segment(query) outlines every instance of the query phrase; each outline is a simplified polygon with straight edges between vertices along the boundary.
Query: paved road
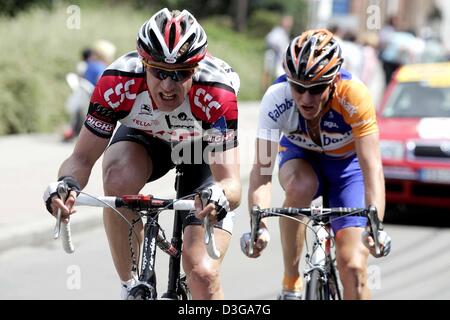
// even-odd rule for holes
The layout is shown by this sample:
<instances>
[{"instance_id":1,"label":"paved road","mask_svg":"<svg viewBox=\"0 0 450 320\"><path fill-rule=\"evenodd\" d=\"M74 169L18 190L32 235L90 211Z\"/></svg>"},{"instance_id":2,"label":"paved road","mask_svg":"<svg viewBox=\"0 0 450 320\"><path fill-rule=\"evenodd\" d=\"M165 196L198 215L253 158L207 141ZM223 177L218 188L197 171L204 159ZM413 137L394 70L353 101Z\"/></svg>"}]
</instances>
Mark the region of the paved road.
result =
<instances>
[{"instance_id":1,"label":"paved road","mask_svg":"<svg viewBox=\"0 0 450 320\"><path fill-rule=\"evenodd\" d=\"M76 254L68 255L62 251L59 242L49 241L35 247L26 247L8 251L0 255L0 299L117 299L119 294L119 286L112 264L106 239L102 228L96 228L85 232L73 230L76 249ZM450 249L450 229L441 229L430 227L421 227L388 225L387 229L393 237L393 252L388 258L370 260L370 285L373 290L373 299L450 299ZM233 240L223 266L222 279L227 299L273 299L279 290L282 268L277 220L270 221L272 240L264 255L256 260L246 258L240 251L238 242L240 234L248 228L248 218L245 212L239 210ZM157 259L158 265L159 292L163 292L167 275L167 256L159 251ZM162 219L162 223L170 234L170 213ZM277 187L275 191L274 203L281 203L280 191Z\"/></svg>"},{"instance_id":2,"label":"paved road","mask_svg":"<svg viewBox=\"0 0 450 320\"><path fill-rule=\"evenodd\" d=\"M56 136L36 135L0 138L0 148L3 152L0 158L0 193L2 197L0 204L0 299L118 299L119 286L112 264L105 236L101 226L101 214L95 209L81 209L73 219L73 230L76 252L73 256L65 254L60 247L60 243L50 240L54 220L44 210L41 195L46 185L55 178L58 164L70 154L73 144L60 144ZM447 218L446 228L424 227L419 225L434 220L443 227L441 218L429 219L433 211L428 211L425 218L414 219L419 226L389 225L387 229L393 238L393 251L389 257L377 260L370 259L370 283L375 299L450 299L450 231ZM255 261L247 258L239 251L239 237L249 226L247 213L239 208L233 240L223 266L223 285L227 299L273 299L279 291L282 274L282 265L277 220L270 221L272 241L263 256ZM254 118L257 113L257 105L246 105L240 110L242 175L244 183L244 197L242 203L246 203L247 177L253 156ZM149 185L148 191L158 190L159 196L171 196L173 175L169 175L156 185ZM94 169L86 190L95 194L101 194L99 162ZM162 288L167 277L167 257L160 252L158 262L159 287ZM273 205L282 204L282 193L275 182ZM170 219L169 215L161 220L163 225L168 226Z\"/></svg>"}]
</instances>

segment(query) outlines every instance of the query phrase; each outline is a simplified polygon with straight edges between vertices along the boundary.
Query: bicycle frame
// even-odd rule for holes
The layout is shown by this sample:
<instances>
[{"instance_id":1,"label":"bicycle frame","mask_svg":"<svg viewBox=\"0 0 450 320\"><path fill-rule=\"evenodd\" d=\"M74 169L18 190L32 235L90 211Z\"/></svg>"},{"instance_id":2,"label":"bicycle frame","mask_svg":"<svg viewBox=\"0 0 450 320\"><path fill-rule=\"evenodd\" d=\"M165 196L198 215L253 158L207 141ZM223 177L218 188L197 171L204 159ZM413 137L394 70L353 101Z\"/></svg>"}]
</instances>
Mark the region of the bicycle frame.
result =
<instances>
[{"instance_id":1,"label":"bicycle frame","mask_svg":"<svg viewBox=\"0 0 450 320\"><path fill-rule=\"evenodd\" d=\"M108 196L95 197L81 192L77 198L76 205L81 205L99 207L119 208L124 207L136 212L141 216L147 216L144 228L144 238L142 249L139 279L130 291L130 295L143 299L157 299L155 264L156 258L156 245L170 255L168 285L168 290L162 297L168 299L188 299L190 295L184 278L180 276L182 239L182 213L187 211L194 210L194 200L183 200L179 191L180 180L182 175L181 169L177 167L177 178L176 183L177 199L157 199L152 196L134 195L120 197ZM61 212L59 209L54 234L55 240L61 235L64 250L68 253L73 253L74 249L71 240L70 223L61 223ZM171 242L167 241L158 223L160 210L175 209L173 228L173 234ZM205 217L203 222L205 227L205 244L208 254L214 259L220 259L220 254L215 244L214 229L209 222L209 218ZM57 189L63 200L68 191L66 184L60 184ZM208 191L203 190L199 195L202 200L209 199L210 195ZM129 224L132 229L136 220ZM132 251L133 266L136 265ZM125 218L116 210L118 214Z\"/></svg>"},{"instance_id":2,"label":"bicycle frame","mask_svg":"<svg viewBox=\"0 0 450 320\"><path fill-rule=\"evenodd\" d=\"M142 252L141 266L141 270L140 275L138 281L132 290L136 291L141 289L143 289L139 287L143 286L145 289L147 297L152 300L157 298L156 277L155 267L156 257L156 239L158 235L159 231L159 227L157 224L157 216L152 214L145 224L144 229L144 238Z\"/></svg>"},{"instance_id":3,"label":"bicycle frame","mask_svg":"<svg viewBox=\"0 0 450 320\"><path fill-rule=\"evenodd\" d=\"M158 213L149 216L144 227L144 237L142 253L141 271L139 281L129 294L133 294L133 290L139 290L139 286L143 286L147 288L148 298L152 300L157 299L157 281L155 269L157 239L160 229L157 222L158 218ZM182 280L180 276L181 266L182 232L182 215L183 211L175 210L174 217L173 230L171 242L172 248L172 255L170 253L167 292L160 296L164 299L177 300L189 297L189 292L182 292L182 290L186 290L186 286L183 287ZM175 187L177 194L177 200L180 196L179 191L180 180L183 174L178 166L176 169L176 180Z\"/></svg>"},{"instance_id":4,"label":"bicycle frame","mask_svg":"<svg viewBox=\"0 0 450 320\"><path fill-rule=\"evenodd\" d=\"M305 260L306 266L303 274L306 284L305 296L309 296L306 293L308 289L308 286L313 276L313 271L317 270L320 276L319 282L321 280L324 290L324 299L331 298L341 300L341 294L337 280L334 260L331 254L331 237L328 226L321 222L313 222L312 229L315 235L315 239L312 246L312 255L308 251L305 256ZM333 288L330 288L330 281L335 282Z\"/></svg>"},{"instance_id":5,"label":"bicycle frame","mask_svg":"<svg viewBox=\"0 0 450 320\"><path fill-rule=\"evenodd\" d=\"M180 278L181 262L181 254L177 256L171 256L169 262L168 286L167 291L162 297L168 299L178 300L178 294L181 288ZM183 211L175 210L173 229L171 242L177 251L181 253L182 245L182 217ZM182 173L178 166L176 172L176 186L177 198L181 197L180 196L179 189Z\"/></svg>"},{"instance_id":6,"label":"bicycle frame","mask_svg":"<svg viewBox=\"0 0 450 320\"><path fill-rule=\"evenodd\" d=\"M310 218L314 222L311 228L314 232L315 238L312 251L312 255L307 254L306 258L309 269L305 270L306 286L306 299L341 299L341 295L336 272L335 261L331 255L331 235L327 230L331 217L336 216L338 217L348 215L362 215L368 218L369 233L374 240L376 253L380 252L380 243L378 237L378 230L382 230L383 226L378 217L376 208L372 206L365 208L324 208L320 206L311 206L307 208L295 208L289 207L260 209L258 206L253 206L251 211L250 220L250 239L248 252L250 256L253 255L254 247L260 224L262 218L283 216L292 217L302 215Z\"/></svg>"}]
</instances>

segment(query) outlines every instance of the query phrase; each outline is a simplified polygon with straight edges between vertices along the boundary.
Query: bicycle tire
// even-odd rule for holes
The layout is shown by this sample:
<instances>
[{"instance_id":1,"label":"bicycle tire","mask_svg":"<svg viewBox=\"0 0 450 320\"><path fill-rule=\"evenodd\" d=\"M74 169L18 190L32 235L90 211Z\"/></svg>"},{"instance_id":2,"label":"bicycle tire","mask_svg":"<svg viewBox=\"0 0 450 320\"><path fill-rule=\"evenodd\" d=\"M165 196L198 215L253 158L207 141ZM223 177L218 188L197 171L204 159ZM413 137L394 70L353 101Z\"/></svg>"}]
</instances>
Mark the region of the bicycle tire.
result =
<instances>
[{"instance_id":1,"label":"bicycle tire","mask_svg":"<svg viewBox=\"0 0 450 320\"><path fill-rule=\"evenodd\" d=\"M130 290L130 292L127 298L127 300L156 300L156 295L153 289L143 285L138 285Z\"/></svg>"},{"instance_id":2,"label":"bicycle tire","mask_svg":"<svg viewBox=\"0 0 450 320\"><path fill-rule=\"evenodd\" d=\"M328 273L329 289L329 296L331 300L342 300L341 288L340 287L339 283L339 279L337 275L337 269L334 261L331 261L330 265L330 269Z\"/></svg>"},{"instance_id":3,"label":"bicycle tire","mask_svg":"<svg viewBox=\"0 0 450 320\"><path fill-rule=\"evenodd\" d=\"M318 269L314 269L310 274L309 280L306 284L306 287L305 300L324 300L328 299L327 295L325 294L326 292L321 273Z\"/></svg>"}]
</instances>

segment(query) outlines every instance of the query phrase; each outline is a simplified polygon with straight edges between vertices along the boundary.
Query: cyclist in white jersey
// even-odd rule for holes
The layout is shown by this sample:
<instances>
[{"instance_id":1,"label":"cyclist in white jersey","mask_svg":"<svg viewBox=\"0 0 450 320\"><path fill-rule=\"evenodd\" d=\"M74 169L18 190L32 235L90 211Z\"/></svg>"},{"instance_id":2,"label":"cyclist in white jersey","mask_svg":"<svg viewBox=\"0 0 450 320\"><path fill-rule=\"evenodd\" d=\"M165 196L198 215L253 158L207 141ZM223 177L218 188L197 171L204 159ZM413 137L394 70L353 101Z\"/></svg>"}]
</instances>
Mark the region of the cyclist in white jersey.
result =
<instances>
[{"instance_id":1,"label":"cyclist in white jersey","mask_svg":"<svg viewBox=\"0 0 450 320\"><path fill-rule=\"evenodd\" d=\"M207 53L207 36L195 17L187 11L170 11L164 7L141 26L137 38L137 51L126 54L109 66L100 79L93 93L85 123L72 155L60 166L57 181L65 181L72 190L64 204L56 193L56 183L51 183L43 196L48 209L53 215L60 207L66 220L74 211L74 204L78 191L86 186L92 167L105 150L103 165L103 182L105 195L137 194L147 182L157 180L176 165L184 166L182 193L189 194L198 189L210 189L212 199L204 208L198 207L197 212L183 217L183 266L193 299L223 299L223 294L220 279L220 265L230 242L234 215L232 211L240 204L241 188L238 162L226 161L222 159L238 159L237 126L238 113L236 96L239 89L239 78L229 65ZM127 225L109 209L104 210L104 222L114 264L123 285L127 288L133 283ZM216 242L222 258L218 260L210 259L203 244L204 231L200 222L207 215L215 227ZM123 214L130 220L134 217L133 213L123 209ZM122 125L115 130L118 122Z\"/></svg>"}]
</instances>

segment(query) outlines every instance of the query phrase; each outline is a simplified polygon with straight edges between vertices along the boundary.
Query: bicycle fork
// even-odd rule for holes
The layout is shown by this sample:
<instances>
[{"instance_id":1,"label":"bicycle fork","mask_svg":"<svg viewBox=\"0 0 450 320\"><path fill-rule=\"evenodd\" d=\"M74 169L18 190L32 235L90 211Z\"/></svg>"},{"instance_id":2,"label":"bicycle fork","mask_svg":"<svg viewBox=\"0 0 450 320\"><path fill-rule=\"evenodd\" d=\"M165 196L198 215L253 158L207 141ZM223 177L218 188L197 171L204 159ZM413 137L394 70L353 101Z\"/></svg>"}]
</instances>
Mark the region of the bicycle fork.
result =
<instances>
[{"instance_id":1,"label":"bicycle fork","mask_svg":"<svg viewBox=\"0 0 450 320\"><path fill-rule=\"evenodd\" d=\"M318 270L320 277L319 281L324 285L325 291L329 290L326 285L328 281L327 260L330 255L330 247L329 234L324 225L320 223L314 223L312 227L316 236L316 240L314 242L311 256L308 252L306 255L306 262L309 268L305 270L303 275L307 284L311 281L311 276L314 270ZM326 291L325 294L329 294Z\"/></svg>"},{"instance_id":2,"label":"bicycle fork","mask_svg":"<svg viewBox=\"0 0 450 320\"><path fill-rule=\"evenodd\" d=\"M140 276L137 283L135 287L145 287L148 295L147 299L157 299L157 294L155 265L156 255L157 239L159 232L159 227L156 220L153 219L145 224L144 239L143 247L142 252L142 259Z\"/></svg>"}]
</instances>

